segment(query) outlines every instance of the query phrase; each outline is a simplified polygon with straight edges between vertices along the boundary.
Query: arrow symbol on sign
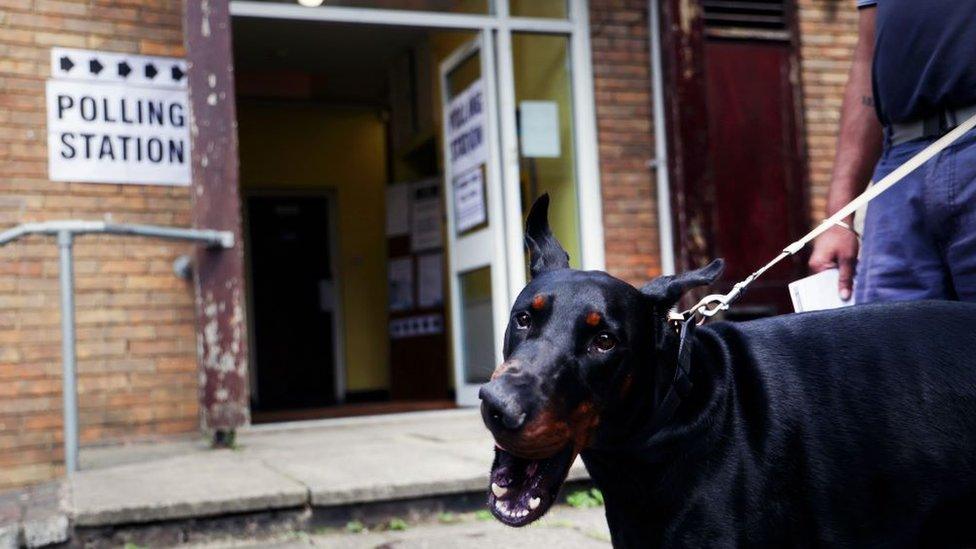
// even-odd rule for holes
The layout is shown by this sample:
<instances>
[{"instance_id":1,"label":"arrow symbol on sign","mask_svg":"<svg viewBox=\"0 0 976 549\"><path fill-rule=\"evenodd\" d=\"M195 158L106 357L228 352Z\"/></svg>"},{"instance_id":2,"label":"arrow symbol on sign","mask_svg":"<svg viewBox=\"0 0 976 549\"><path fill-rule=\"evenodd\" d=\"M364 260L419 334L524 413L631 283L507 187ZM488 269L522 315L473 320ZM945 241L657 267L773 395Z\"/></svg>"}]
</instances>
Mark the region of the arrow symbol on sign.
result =
<instances>
[{"instance_id":1,"label":"arrow symbol on sign","mask_svg":"<svg viewBox=\"0 0 976 549\"><path fill-rule=\"evenodd\" d=\"M97 75L101 72L104 67L97 59L92 59L89 64L89 68L91 73Z\"/></svg>"},{"instance_id":2,"label":"arrow symbol on sign","mask_svg":"<svg viewBox=\"0 0 976 549\"><path fill-rule=\"evenodd\" d=\"M174 81L178 82L185 76L185 72L177 65L174 65L171 70L171 76Z\"/></svg>"},{"instance_id":3,"label":"arrow symbol on sign","mask_svg":"<svg viewBox=\"0 0 976 549\"><path fill-rule=\"evenodd\" d=\"M158 71L154 65L148 62L145 67L145 74L146 78L151 79L149 80L153 79L158 73Z\"/></svg>"},{"instance_id":4,"label":"arrow symbol on sign","mask_svg":"<svg viewBox=\"0 0 976 549\"><path fill-rule=\"evenodd\" d=\"M125 61L121 61L123 62L118 63L117 69L118 71L118 75L125 78L131 73L131 66Z\"/></svg>"},{"instance_id":5,"label":"arrow symbol on sign","mask_svg":"<svg viewBox=\"0 0 976 549\"><path fill-rule=\"evenodd\" d=\"M74 64L68 56L62 56L59 60L60 69L64 72L69 72L73 68Z\"/></svg>"}]
</instances>

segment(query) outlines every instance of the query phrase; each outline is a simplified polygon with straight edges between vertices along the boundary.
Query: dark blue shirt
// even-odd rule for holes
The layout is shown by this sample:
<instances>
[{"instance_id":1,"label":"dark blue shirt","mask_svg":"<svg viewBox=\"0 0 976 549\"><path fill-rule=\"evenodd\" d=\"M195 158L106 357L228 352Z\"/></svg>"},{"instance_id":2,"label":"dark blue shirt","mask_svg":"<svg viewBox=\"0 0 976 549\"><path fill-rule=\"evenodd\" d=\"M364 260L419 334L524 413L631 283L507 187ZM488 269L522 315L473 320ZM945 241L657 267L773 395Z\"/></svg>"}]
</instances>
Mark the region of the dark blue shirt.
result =
<instances>
[{"instance_id":1,"label":"dark blue shirt","mask_svg":"<svg viewBox=\"0 0 976 549\"><path fill-rule=\"evenodd\" d=\"M956 109L976 104L976 0L858 0L858 7L877 5L875 51L873 67L874 96L879 117L884 124L912 121L936 114L945 109Z\"/></svg>"}]
</instances>

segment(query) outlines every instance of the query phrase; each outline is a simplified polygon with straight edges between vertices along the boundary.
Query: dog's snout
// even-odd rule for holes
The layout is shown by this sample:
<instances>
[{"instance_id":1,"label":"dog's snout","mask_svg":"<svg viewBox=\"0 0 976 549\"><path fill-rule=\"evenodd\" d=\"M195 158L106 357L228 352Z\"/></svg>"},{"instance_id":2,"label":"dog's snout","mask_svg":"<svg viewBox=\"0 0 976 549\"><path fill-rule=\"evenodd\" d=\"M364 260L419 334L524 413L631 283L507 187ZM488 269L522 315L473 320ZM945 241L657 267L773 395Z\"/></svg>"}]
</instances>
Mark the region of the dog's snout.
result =
<instances>
[{"instance_id":1,"label":"dog's snout","mask_svg":"<svg viewBox=\"0 0 976 549\"><path fill-rule=\"evenodd\" d=\"M498 379L483 385L479 392L479 397L482 401L483 416L490 429L496 429L517 430L524 425L527 414L518 403L514 394L503 385Z\"/></svg>"}]
</instances>

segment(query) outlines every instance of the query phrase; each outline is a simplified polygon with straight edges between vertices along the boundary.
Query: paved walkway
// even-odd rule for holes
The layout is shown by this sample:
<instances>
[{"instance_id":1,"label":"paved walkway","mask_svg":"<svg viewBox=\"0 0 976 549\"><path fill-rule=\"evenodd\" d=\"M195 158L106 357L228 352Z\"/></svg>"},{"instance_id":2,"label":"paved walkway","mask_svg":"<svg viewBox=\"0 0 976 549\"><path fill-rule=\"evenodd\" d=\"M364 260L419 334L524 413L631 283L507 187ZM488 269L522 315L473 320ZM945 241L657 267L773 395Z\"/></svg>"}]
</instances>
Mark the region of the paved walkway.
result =
<instances>
[{"instance_id":1,"label":"paved walkway","mask_svg":"<svg viewBox=\"0 0 976 549\"><path fill-rule=\"evenodd\" d=\"M286 549L305 549L309 547L327 547L331 549L479 549L487 547L504 547L508 549L536 549L569 547L584 549L605 549L610 547L610 538L602 507L590 509L575 509L565 506L556 506L539 522L524 528L516 529L504 526L496 521L471 514L451 517L449 523L439 522L405 525L403 531L363 532L323 531L311 535L304 533L289 533L275 538L252 541L233 540L222 542L218 541L196 546L202 549L253 548Z\"/></svg>"},{"instance_id":2,"label":"paved walkway","mask_svg":"<svg viewBox=\"0 0 976 549\"><path fill-rule=\"evenodd\" d=\"M264 511L305 505L326 506L394 500L481 491L486 488L493 444L476 410L454 410L256 426L240 432L235 450L210 450L202 440L83 450L81 457L83 469L70 479L69 517L76 526L97 526L222 515L229 513ZM581 463L577 462L569 475L571 479L587 478Z\"/></svg>"}]
</instances>

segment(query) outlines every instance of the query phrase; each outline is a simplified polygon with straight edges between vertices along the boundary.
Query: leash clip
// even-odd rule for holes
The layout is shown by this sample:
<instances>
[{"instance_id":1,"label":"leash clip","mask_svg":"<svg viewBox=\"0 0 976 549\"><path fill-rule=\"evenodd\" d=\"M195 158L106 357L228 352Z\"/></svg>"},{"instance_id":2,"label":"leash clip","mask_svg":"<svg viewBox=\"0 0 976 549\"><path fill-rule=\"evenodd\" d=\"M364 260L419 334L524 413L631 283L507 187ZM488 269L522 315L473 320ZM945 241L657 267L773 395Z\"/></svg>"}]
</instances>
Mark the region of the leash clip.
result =
<instances>
[{"instance_id":1,"label":"leash clip","mask_svg":"<svg viewBox=\"0 0 976 549\"><path fill-rule=\"evenodd\" d=\"M711 294L704 297L692 307L681 313L680 313L684 319L691 320L696 314L700 317L697 322L698 326L702 324L708 319L730 308L731 303L735 301L755 278L766 269L754 273L742 281L734 285L731 290L726 294Z\"/></svg>"},{"instance_id":2,"label":"leash clip","mask_svg":"<svg viewBox=\"0 0 976 549\"><path fill-rule=\"evenodd\" d=\"M726 295L722 294L711 294L703 298L691 308L681 312L674 310L669 311L667 319L672 325L676 331L680 331L683 325L691 321L696 325L701 325L709 318L717 314L721 311L728 309L732 300L738 294L738 290ZM695 320L697 314L699 318Z\"/></svg>"},{"instance_id":3,"label":"leash clip","mask_svg":"<svg viewBox=\"0 0 976 549\"><path fill-rule=\"evenodd\" d=\"M726 294L711 294L706 296L693 306L685 311L681 313L683 319L692 320L696 314L700 317L695 324L701 325L708 319L718 314L718 313L729 309L731 302L735 300L741 292L740 285L736 285L730 293Z\"/></svg>"},{"instance_id":4,"label":"leash clip","mask_svg":"<svg viewBox=\"0 0 976 549\"><path fill-rule=\"evenodd\" d=\"M684 313L672 309L668 311L667 318L667 322L674 328L676 332L680 332L682 325L688 320Z\"/></svg>"}]
</instances>

